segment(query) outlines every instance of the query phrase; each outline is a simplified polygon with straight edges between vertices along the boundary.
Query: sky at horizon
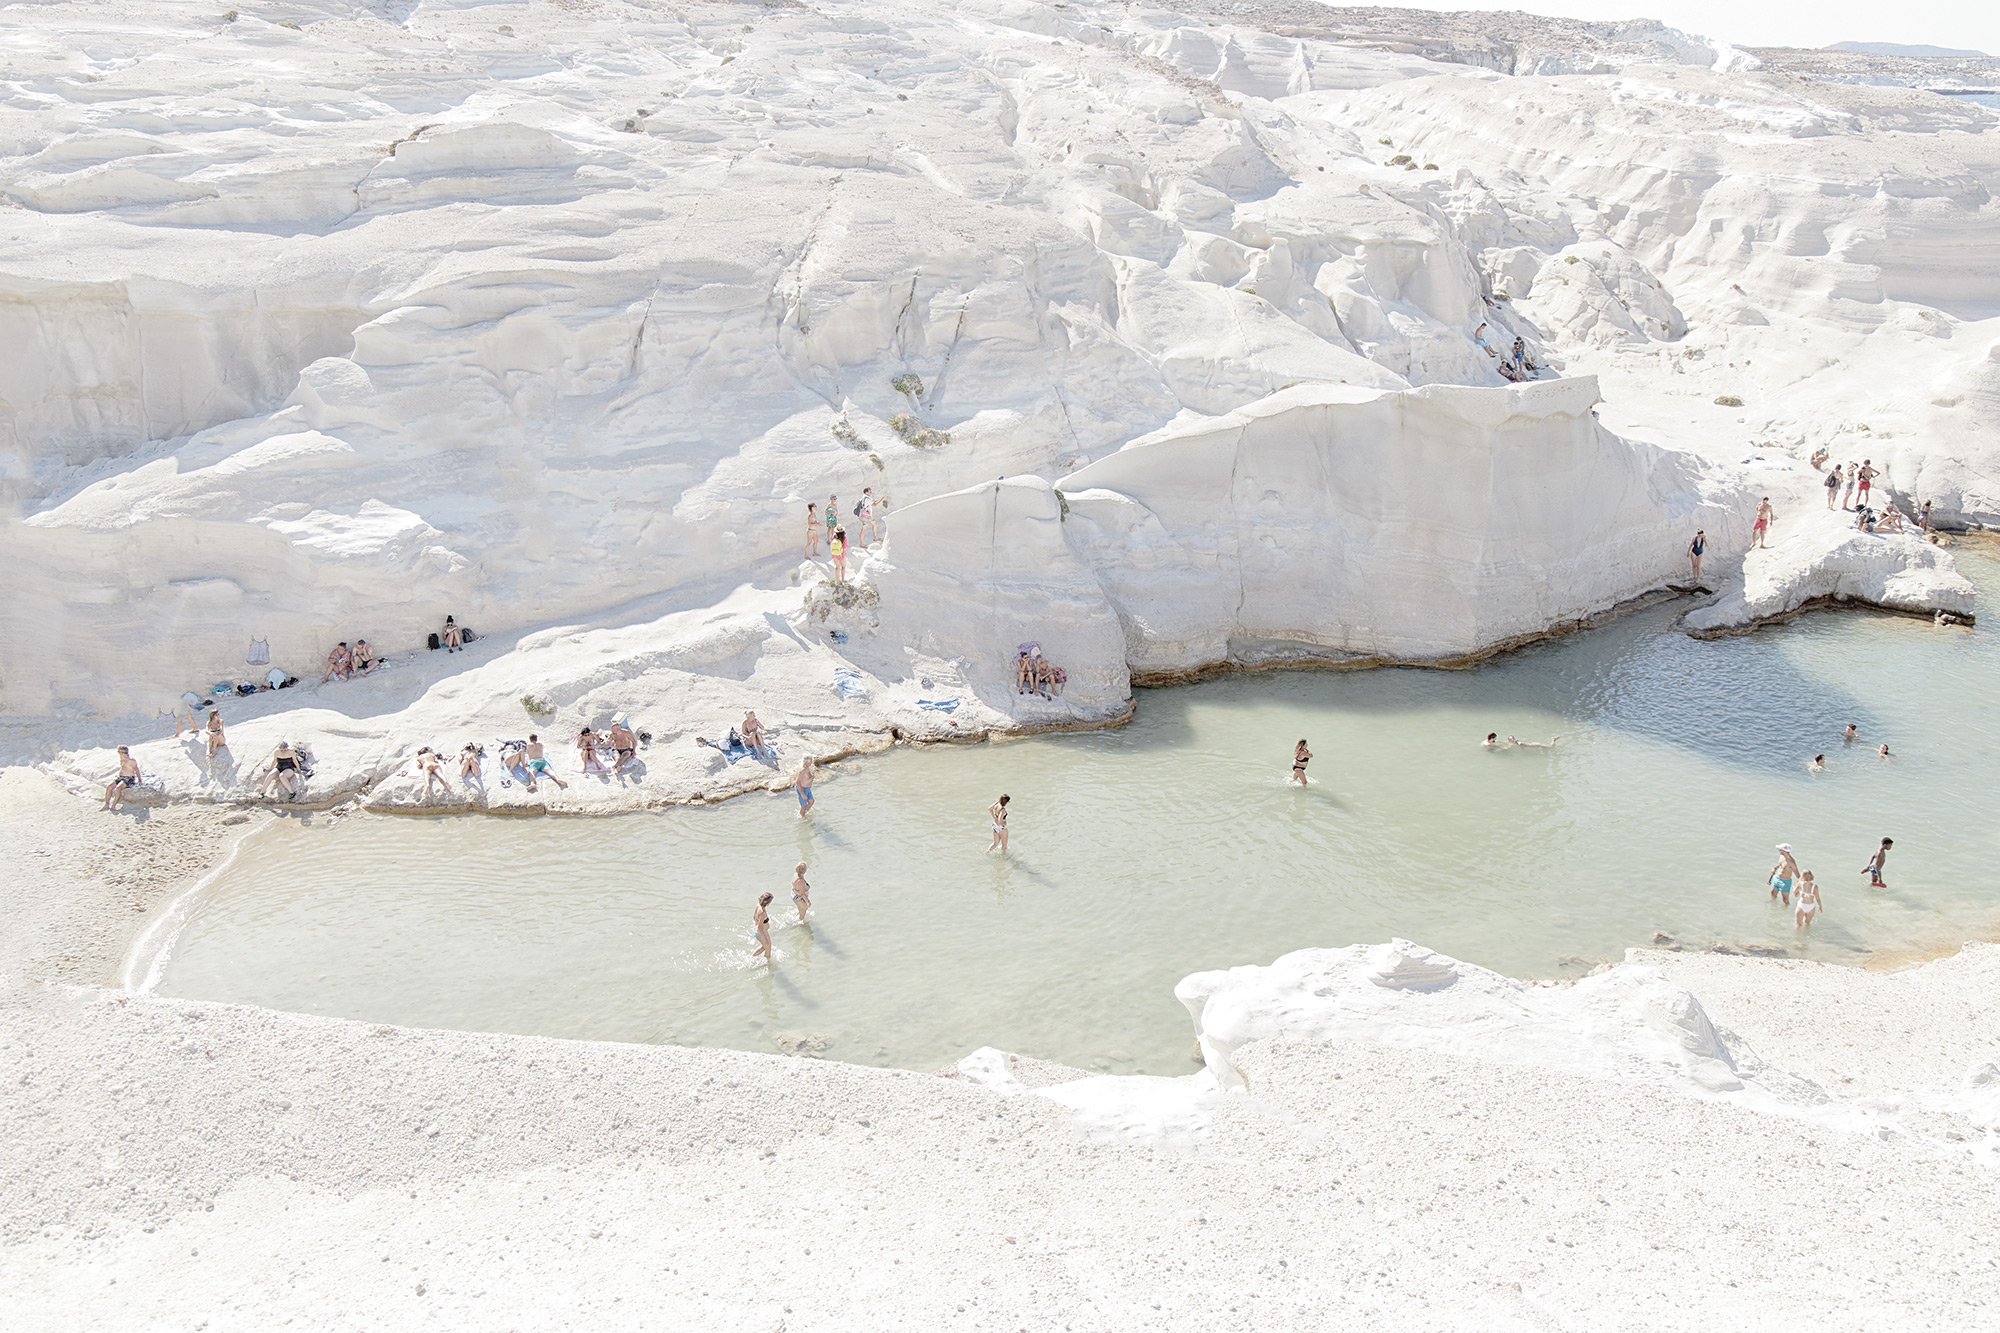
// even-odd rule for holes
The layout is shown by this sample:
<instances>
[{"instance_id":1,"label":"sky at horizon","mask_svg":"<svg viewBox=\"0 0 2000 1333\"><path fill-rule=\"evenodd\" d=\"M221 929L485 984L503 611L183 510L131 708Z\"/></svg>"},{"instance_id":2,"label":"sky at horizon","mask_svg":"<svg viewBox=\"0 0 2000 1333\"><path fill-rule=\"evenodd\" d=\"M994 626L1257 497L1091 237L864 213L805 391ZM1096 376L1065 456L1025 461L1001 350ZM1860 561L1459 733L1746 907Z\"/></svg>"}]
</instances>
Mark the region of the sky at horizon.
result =
<instances>
[{"instance_id":1,"label":"sky at horizon","mask_svg":"<svg viewBox=\"0 0 2000 1333\"><path fill-rule=\"evenodd\" d=\"M1468 10L1521 10L1542 15L1599 21L1651 17L1682 30L1745 46L1825 47L1842 41L1879 42L1977 50L2000 56L2000 4L1977 4L1964 0L1912 0L1886 12L1879 4L1852 0L1767 0L1746 4L1739 0L1597 0L1379 0L1386 4L1439 11Z\"/></svg>"}]
</instances>

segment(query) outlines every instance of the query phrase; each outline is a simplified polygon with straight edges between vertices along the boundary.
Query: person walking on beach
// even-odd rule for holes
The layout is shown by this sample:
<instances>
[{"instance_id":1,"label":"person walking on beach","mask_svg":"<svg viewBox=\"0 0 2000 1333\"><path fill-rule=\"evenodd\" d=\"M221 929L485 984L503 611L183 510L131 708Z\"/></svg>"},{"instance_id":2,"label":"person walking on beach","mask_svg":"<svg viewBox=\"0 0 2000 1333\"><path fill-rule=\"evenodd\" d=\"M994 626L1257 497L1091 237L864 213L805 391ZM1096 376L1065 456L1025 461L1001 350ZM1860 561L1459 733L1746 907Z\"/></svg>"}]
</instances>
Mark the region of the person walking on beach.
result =
<instances>
[{"instance_id":1,"label":"person walking on beach","mask_svg":"<svg viewBox=\"0 0 2000 1333\"><path fill-rule=\"evenodd\" d=\"M1790 844L1777 844L1779 857L1770 874L1771 898L1782 897L1784 904L1790 906L1794 882L1800 873Z\"/></svg>"},{"instance_id":2,"label":"person walking on beach","mask_svg":"<svg viewBox=\"0 0 2000 1333\"><path fill-rule=\"evenodd\" d=\"M1795 911L1795 925L1798 930L1809 930L1813 920L1821 908L1820 891L1811 871L1804 871L1798 886L1798 900Z\"/></svg>"},{"instance_id":3,"label":"person walking on beach","mask_svg":"<svg viewBox=\"0 0 2000 1333\"><path fill-rule=\"evenodd\" d=\"M1858 471L1858 465L1850 461L1846 466L1844 480L1844 491L1840 507L1844 510L1852 508L1852 501L1856 487L1856 475Z\"/></svg>"},{"instance_id":4,"label":"person walking on beach","mask_svg":"<svg viewBox=\"0 0 2000 1333\"><path fill-rule=\"evenodd\" d=\"M1305 738L1301 738L1296 744L1290 780L1303 787L1307 786L1306 767L1313 756L1309 749Z\"/></svg>"},{"instance_id":5,"label":"person walking on beach","mask_svg":"<svg viewBox=\"0 0 2000 1333\"><path fill-rule=\"evenodd\" d=\"M1887 887L1882 877L1882 873L1889 851L1893 845L1892 838L1884 837L1871 859L1863 868L1863 872L1869 874L1871 878L1870 887Z\"/></svg>"},{"instance_id":6,"label":"person walking on beach","mask_svg":"<svg viewBox=\"0 0 2000 1333\"><path fill-rule=\"evenodd\" d=\"M1858 491L1858 507L1865 508L1869 506L1871 488L1873 479L1881 474L1872 467L1872 460L1864 459L1862 464L1856 475Z\"/></svg>"},{"instance_id":7,"label":"person walking on beach","mask_svg":"<svg viewBox=\"0 0 2000 1333\"><path fill-rule=\"evenodd\" d=\"M524 753L526 769L531 773L545 776L556 783L559 788L566 790L568 784L554 774L545 757L544 748L537 735L531 732Z\"/></svg>"},{"instance_id":8,"label":"person walking on beach","mask_svg":"<svg viewBox=\"0 0 2000 1333\"><path fill-rule=\"evenodd\" d=\"M809 502L806 520L806 537L804 557L808 559L816 557L819 549L820 535L818 504Z\"/></svg>"},{"instance_id":9,"label":"person walking on beach","mask_svg":"<svg viewBox=\"0 0 2000 1333\"><path fill-rule=\"evenodd\" d=\"M1008 808L1011 796L1003 793L994 804L988 808L992 823L992 839L987 850L989 854L997 850L1004 855L1008 853Z\"/></svg>"},{"instance_id":10,"label":"person walking on beach","mask_svg":"<svg viewBox=\"0 0 2000 1333\"><path fill-rule=\"evenodd\" d=\"M753 925L758 947L753 952L753 958L761 956L769 963L772 958L772 952L767 908L774 898L773 894L766 892L759 896L753 915Z\"/></svg>"},{"instance_id":11,"label":"person walking on beach","mask_svg":"<svg viewBox=\"0 0 2000 1333\"><path fill-rule=\"evenodd\" d=\"M808 755L803 758L792 783L799 802L799 814L801 818L807 817L815 802L813 787L815 772L812 756Z\"/></svg>"},{"instance_id":12,"label":"person walking on beach","mask_svg":"<svg viewBox=\"0 0 2000 1333\"><path fill-rule=\"evenodd\" d=\"M1826 491L1826 508L1831 511L1835 508L1843 483L1842 467L1835 463L1827 472L1823 485Z\"/></svg>"},{"instance_id":13,"label":"person walking on beach","mask_svg":"<svg viewBox=\"0 0 2000 1333\"><path fill-rule=\"evenodd\" d=\"M1769 528L1774 516L1774 510L1767 495L1761 499L1756 511L1753 526L1751 550L1768 546L1766 540Z\"/></svg>"},{"instance_id":14,"label":"person walking on beach","mask_svg":"<svg viewBox=\"0 0 2000 1333\"><path fill-rule=\"evenodd\" d=\"M1698 529L1688 548L1688 554L1690 558L1693 584L1699 585L1702 577L1702 562L1705 551L1705 532Z\"/></svg>"},{"instance_id":15,"label":"person walking on beach","mask_svg":"<svg viewBox=\"0 0 2000 1333\"><path fill-rule=\"evenodd\" d=\"M811 907L810 894L810 886L805 876L806 863L801 862L796 865L792 888L792 896L800 921L805 922L807 910Z\"/></svg>"},{"instance_id":16,"label":"person walking on beach","mask_svg":"<svg viewBox=\"0 0 2000 1333\"><path fill-rule=\"evenodd\" d=\"M128 746L121 745L116 748L119 759L119 772L106 787L101 811L111 811L121 804L127 791L140 786L140 771L136 760L130 756Z\"/></svg>"}]
</instances>

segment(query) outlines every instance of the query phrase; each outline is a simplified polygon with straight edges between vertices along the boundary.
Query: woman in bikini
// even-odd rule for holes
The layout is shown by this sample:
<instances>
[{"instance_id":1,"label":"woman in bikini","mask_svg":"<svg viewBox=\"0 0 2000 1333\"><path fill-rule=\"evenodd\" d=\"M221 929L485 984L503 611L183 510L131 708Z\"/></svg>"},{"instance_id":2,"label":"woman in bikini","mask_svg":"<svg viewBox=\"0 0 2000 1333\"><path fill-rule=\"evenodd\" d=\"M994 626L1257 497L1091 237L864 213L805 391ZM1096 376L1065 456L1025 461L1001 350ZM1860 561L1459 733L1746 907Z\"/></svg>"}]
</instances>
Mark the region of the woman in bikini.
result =
<instances>
[{"instance_id":1,"label":"woman in bikini","mask_svg":"<svg viewBox=\"0 0 2000 1333\"><path fill-rule=\"evenodd\" d=\"M586 774L604 771L597 757L598 737L591 728L585 726L576 737L575 744L578 752L580 769Z\"/></svg>"},{"instance_id":2,"label":"woman in bikini","mask_svg":"<svg viewBox=\"0 0 2000 1333\"><path fill-rule=\"evenodd\" d=\"M1804 871L1801 875L1797 891L1797 902L1795 912L1796 929L1808 931L1814 918L1821 908L1820 891L1811 871Z\"/></svg>"},{"instance_id":3,"label":"woman in bikini","mask_svg":"<svg viewBox=\"0 0 2000 1333\"><path fill-rule=\"evenodd\" d=\"M206 758L211 765L218 750L227 749L227 744L223 722L219 710L212 708L209 713L209 719L205 734Z\"/></svg>"},{"instance_id":4,"label":"woman in bikini","mask_svg":"<svg viewBox=\"0 0 2000 1333\"><path fill-rule=\"evenodd\" d=\"M1295 747L1291 780L1303 787L1307 786L1306 768L1312 756L1305 738L1300 738Z\"/></svg>"},{"instance_id":5,"label":"woman in bikini","mask_svg":"<svg viewBox=\"0 0 2000 1333\"><path fill-rule=\"evenodd\" d=\"M753 952L753 957L761 956L769 962L772 957L769 923L767 908L775 896L768 892L760 896L753 914L753 923L758 946Z\"/></svg>"},{"instance_id":6,"label":"woman in bikini","mask_svg":"<svg viewBox=\"0 0 2000 1333\"><path fill-rule=\"evenodd\" d=\"M809 503L806 519L806 539L804 556L809 559L818 555L821 532L817 503Z\"/></svg>"},{"instance_id":7,"label":"woman in bikini","mask_svg":"<svg viewBox=\"0 0 2000 1333\"><path fill-rule=\"evenodd\" d=\"M483 787L482 761L483 757L479 747L473 743L468 743L459 754L461 781L469 785L476 783Z\"/></svg>"},{"instance_id":8,"label":"woman in bikini","mask_svg":"<svg viewBox=\"0 0 2000 1333\"><path fill-rule=\"evenodd\" d=\"M273 786L282 787L288 798L294 798L301 792L298 783L302 775L297 752L282 739L274 750L269 774L260 791L260 796L270 795Z\"/></svg>"},{"instance_id":9,"label":"woman in bikini","mask_svg":"<svg viewBox=\"0 0 2000 1333\"><path fill-rule=\"evenodd\" d=\"M800 922L805 921L807 910L811 907L810 894L810 886L805 876L806 863L798 863L795 867L795 874L792 883L792 894Z\"/></svg>"},{"instance_id":10,"label":"woman in bikini","mask_svg":"<svg viewBox=\"0 0 2000 1333\"><path fill-rule=\"evenodd\" d=\"M1006 794L1002 794L996 803L989 807L989 812L992 822L992 839L988 849L989 854L996 850L1005 855L1008 850L1008 806L1011 798Z\"/></svg>"}]
</instances>

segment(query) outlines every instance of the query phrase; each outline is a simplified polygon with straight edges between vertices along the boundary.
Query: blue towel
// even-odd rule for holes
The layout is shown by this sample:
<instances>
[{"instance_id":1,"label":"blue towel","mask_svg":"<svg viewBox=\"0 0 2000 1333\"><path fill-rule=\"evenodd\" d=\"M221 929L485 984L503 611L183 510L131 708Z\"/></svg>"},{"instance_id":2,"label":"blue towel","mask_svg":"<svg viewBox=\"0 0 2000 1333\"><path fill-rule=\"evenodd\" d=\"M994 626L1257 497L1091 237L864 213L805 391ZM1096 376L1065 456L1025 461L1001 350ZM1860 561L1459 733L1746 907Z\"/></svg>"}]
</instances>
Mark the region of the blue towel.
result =
<instances>
[{"instance_id":1,"label":"blue towel","mask_svg":"<svg viewBox=\"0 0 2000 1333\"><path fill-rule=\"evenodd\" d=\"M941 701L919 700L916 705L922 709L936 711L953 712L959 705L961 699L955 697Z\"/></svg>"},{"instance_id":2,"label":"blue towel","mask_svg":"<svg viewBox=\"0 0 2000 1333\"><path fill-rule=\"evenodd\" d=\"M835 673L832 687L845 698L865 697L868 693L866 685L860 673L852 670L842 670Z\"/></svg>"}]
</instances>

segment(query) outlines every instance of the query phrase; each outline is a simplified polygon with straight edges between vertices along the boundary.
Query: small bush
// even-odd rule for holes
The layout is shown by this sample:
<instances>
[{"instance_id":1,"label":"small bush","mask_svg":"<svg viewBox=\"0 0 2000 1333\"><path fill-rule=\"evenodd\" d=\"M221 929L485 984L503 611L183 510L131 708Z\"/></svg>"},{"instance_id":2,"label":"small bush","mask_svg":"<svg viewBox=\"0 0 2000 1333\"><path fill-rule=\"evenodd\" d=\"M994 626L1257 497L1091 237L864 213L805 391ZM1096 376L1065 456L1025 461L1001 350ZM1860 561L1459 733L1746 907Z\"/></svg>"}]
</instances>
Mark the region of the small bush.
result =
<instances>
[{"instance_id":1,"label":"small bush","mask_svg":"<svg viewBox=\"0 0 2000 1333\"><path fill-rule=\"evenodd\" d=\"M926 427L908 438L908 443L917 448L939 448L949 444L951 438L948 432Z\"/></svg>"},{"instance_id":2,"label":"small bush","mask_svg":"<svg viewBox=\"0 0 2000 1333\"><path fill-rule=\"evenodd\" d=\"M296 31L302 31L299 24L293 21L287 20L282 20L277 22L276 26L284 27Z\"/></svg>"},{"instance_id":3,"label":"small bush","mask_svg":"<svg viewBox=\"0 0 2000 1333\"><path fill-rule=\"evenodd\" d=\"M1430 171L1435 171L1440 169L1437 163L1425 163L1423 166L1423 170Z\"/></svg>"},{"instance_id":4,"label":"small bush","mask_svg":"<svg viewBox=\"0 0 2000 1333\"><path fill-rule=\"evenodd\" d=\"M834 419L830 424L830 433L845 446L859 450L866 450L869 446L846 418L842 416Z\"/></svg>"},{"instance_id":5,"label":"small bush","mask_svg":"<svg viewBox=\"0 0 2000 1333\"><path fill-rule=\"evenodd\" d=\"M1385 137L1378 139L1378 143L1382 145L1392 145L1391 139Z\"/></svg>"},{"instance_id":6,"label":"small bush","mask_svg":"<svg viewBox=\"0 0 2000 1333\"><path fill-rule=\"evenodd\" d=\"M1727 407L1744 407L1744 400L1738 396L1732 395L1722 395L1716 397L1713 401L1715 405L1719 405Z\"/></svg>"},{"instance_id":7,"label":"small bush","mask_svg":"<svg viewBox=\"0 0 2000 1333\"><path fill-rule=\"evenodd\" d=\"M1564 256L1564 262L1567 264L1573 265L1579 262L1579 258L1573 255Z\"/></svg>"},{"instance_id":8,"label":"small bush","mask_svg":"<svg viewBox=\"0 0 2000 1333\"><path fill-rule=\"evenodd\" d=\"M914 416L908 413L900 413L889 418L888 423L891 429L900 437L907 441L922 428L922 423Z\"/></svg>"},{"instance_id":9,"label":"small bush","mask_svg":"<svg viewBox=\"0 0 2000 1333\"><path fill-rule=\"evenodd\" d=\"M891 386L894 391L905 396L920 396L925 389L919 376L913 373L905 373L891 379Z\"/></svg>"},{"instance_id":10,"label":"small bush","mask_svg":"<svg viewBox=\"0 0 2000 1333\"><path fill-rule=\"evenodd\" d=\"M1413 163L1413 158L1408 154L1397 154L1388 160L1386 165L1393 166L1407 166Z\"/></svg>"},{"instance_id":11,"label":"small bush","mask_svg":"<svg viewBox=\"0 0 2000 1333\"><path fill-rule=\"evenodd\" d=\"M526 711L532 716L546 716L551 715L556 711L553 705L548 701L529 694L525 694L521 697L520 702Z\"/></svg>"},{"instance_id":12,"label":"small bush","mask_svg":"<svg viewBox=\"0 0 2000 1333\"><path fill-rule=\"evenodd\" d=\"M223 13L221 21L225 23L233 23L237 21L239 16L238 11L233 9Z\"/></svg>"}]
</instances>

